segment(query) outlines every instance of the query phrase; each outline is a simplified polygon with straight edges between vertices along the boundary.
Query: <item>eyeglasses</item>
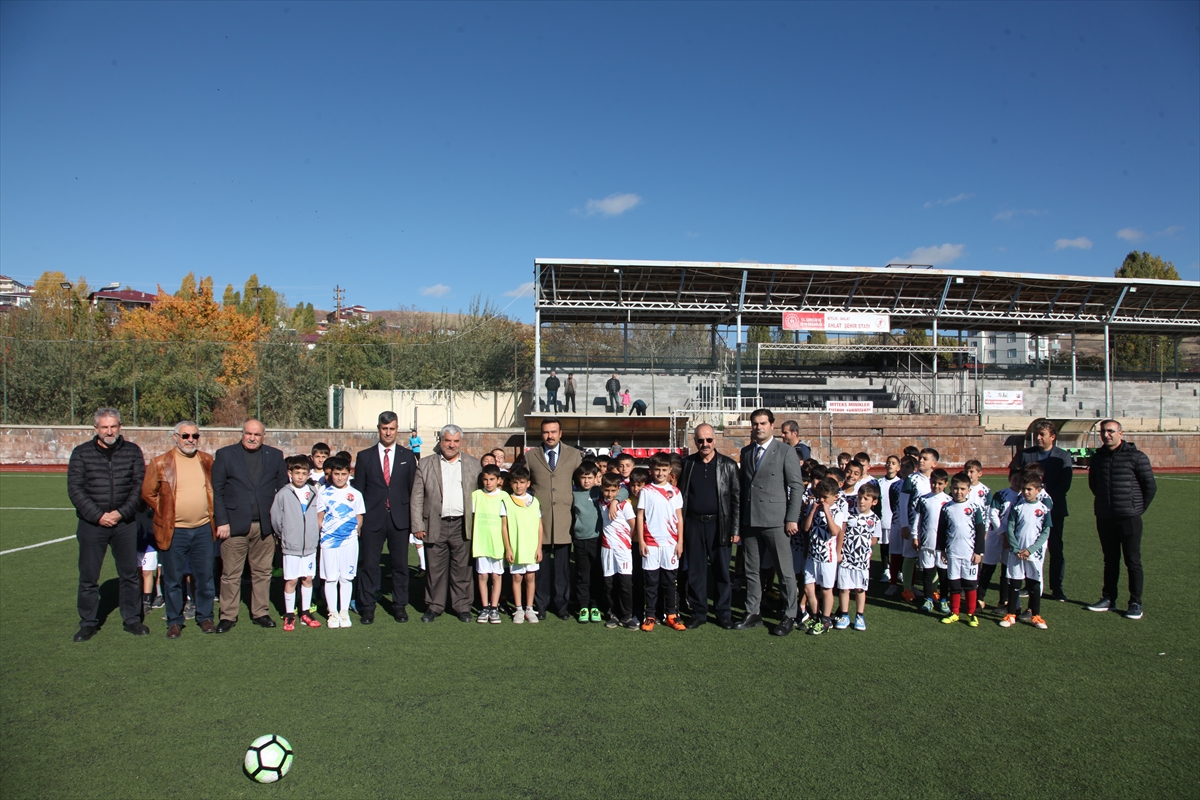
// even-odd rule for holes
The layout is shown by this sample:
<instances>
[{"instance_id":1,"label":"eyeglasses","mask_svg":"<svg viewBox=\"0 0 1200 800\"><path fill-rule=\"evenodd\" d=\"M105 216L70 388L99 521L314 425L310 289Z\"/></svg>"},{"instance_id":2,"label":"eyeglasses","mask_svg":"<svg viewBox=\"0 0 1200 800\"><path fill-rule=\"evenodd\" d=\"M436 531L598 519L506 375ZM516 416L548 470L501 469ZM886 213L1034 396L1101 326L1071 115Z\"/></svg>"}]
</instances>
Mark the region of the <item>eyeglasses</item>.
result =
<instances>
[{"instance_id":1,"label":"eyeglasses","mask_svg":"<svg viewBox=\"0 0 1200 800\"><path fill-rule=\"evenodd\" d=\"M695 440L697 444L705 443L710 444L716 440L713 438L704 438L696 437Z\"/></svg>"},{"instance_id":2,"label":"eyeglasses","mask_svg":"<svg viewBox=\"0 0 1200 800\"><path fill-rule=\"evenodd\" d=\"M177 436L183 440L188 440L190 439L194 440L199 441L200 437L200 433L198 432L193 434L185 433L176 433Z\"/></svg>"}]
</instances>

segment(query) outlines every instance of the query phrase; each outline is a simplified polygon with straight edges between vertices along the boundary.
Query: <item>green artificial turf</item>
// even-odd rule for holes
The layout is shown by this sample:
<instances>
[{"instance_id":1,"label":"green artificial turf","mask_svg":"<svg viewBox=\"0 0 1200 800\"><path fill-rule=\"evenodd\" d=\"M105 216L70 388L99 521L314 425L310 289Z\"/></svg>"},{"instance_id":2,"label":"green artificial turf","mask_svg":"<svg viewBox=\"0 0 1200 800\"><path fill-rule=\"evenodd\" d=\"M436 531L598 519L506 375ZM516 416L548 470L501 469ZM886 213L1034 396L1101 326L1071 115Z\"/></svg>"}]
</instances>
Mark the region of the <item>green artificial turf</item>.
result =
<instances>
[{"instance_id":1,"label":"green artificial turf","mask_svg":"<svg viewBox=\"0 0 1200 800\"><path fill-rule=\"evenodd\" d=\"M160 611L151 615L152 637L134 638L123 632L115 609L93 641L75 645L76 547L66 542L0 556L0 734L0 797L809 797L1195 797L1200 780L1197 577L1200 573L1200 477L1164 476L1144 534L1146 616L1139 623L1082 608L1100 595L1101 562L1085 480L1076 480L1066 535L1068 588L1073 603L1043 602L1048 632L1021 625L1004 631L988 613L979 629L946 625L883 597L870 598L867 631L775 638L764 631L726 632L711 624L695 631L642 633L550 619L536 626L462 624L447 615L433 624L397 624L381 612L377 624L342 630L262 630L243 621L226 636L203 636L190 624L179 641L166 641ZM8 510L15 506L67 507L64 476L0 474L0 550L73 534L71 512ZM240 770L245 747L264 732L286 736L297 751L292 772L277 785L255 785ZM116 581L110 558L102 579L106 609L116 605Z\"/></svg>"}]
</instances>

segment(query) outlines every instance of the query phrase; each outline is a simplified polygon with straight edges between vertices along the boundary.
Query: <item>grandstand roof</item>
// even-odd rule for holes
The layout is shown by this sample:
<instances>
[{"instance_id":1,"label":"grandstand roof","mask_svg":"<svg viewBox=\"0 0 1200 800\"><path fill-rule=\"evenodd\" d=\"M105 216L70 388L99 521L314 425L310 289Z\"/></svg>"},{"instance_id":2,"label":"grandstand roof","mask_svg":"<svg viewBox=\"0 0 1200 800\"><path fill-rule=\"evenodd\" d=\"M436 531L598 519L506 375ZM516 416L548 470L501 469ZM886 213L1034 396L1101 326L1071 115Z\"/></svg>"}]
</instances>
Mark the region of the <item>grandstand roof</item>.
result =
<instances>
[{"instance_id":1,"label":"grandstand roof","mask_svg":"<svg viewBox=\"0 0 1200 800\"><path fill-rule=\"evenodd\" d=\"M1113 330L1184 335L1200 334L1200 282L934 269L907 265L860 267L714 262L651 261L536 258L535 263L535 306L542 322L621 322L730 324L741 310L743 325L781 326L783 312L864 312L890 315L891 329L932 326L935 317L942 329L1049 332L1102 329L1107 322Z\"/></svg>"}]
</instances>

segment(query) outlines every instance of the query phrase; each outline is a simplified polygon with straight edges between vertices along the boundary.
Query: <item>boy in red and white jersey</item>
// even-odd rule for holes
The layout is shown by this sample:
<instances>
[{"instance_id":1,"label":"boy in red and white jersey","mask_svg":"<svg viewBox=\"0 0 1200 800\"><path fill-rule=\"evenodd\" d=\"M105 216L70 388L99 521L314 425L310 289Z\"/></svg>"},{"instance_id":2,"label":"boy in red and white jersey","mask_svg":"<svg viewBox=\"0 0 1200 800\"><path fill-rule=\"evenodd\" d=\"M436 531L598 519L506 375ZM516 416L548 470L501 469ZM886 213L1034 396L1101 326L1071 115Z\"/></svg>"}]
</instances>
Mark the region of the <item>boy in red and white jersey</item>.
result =
<instances>
[{"instance_id":1,"label":"boy in red and white jersey","mask_svg":"<svg viewBox=\"0 0 1200 800\"><path fill-rule=\"evenodd\" d=\"M633 536L633 527L636 522L636 514L630 501L617 499L623 484L620 473L610 472L601 477L601 497L596 501L603 526L601 538L601 561L611 606L606 628L622 627L635 630L639 627L632 610ZM611 503L616 503L615 515L610 518L608 511Z\"/></svg>"},{"instance_id":2,"label":"boy in red and white jersey","mask_svg":"<svg viewBox=\"0 0 1200 800\"><path fill-rule=\"evenodd\" d=\"M661 586L664 597L666 624L676 630L686 630L685 624L679 619L676 602L676 583L678 566L683 547L682 494L670 483L671 461L667 454L657 453L650 459L651 484L644 487L638 495L637 510L637 530L643 565L646 603L642 631L652 631L655 625L658 594Z\"/></svg>"}]
</instances>

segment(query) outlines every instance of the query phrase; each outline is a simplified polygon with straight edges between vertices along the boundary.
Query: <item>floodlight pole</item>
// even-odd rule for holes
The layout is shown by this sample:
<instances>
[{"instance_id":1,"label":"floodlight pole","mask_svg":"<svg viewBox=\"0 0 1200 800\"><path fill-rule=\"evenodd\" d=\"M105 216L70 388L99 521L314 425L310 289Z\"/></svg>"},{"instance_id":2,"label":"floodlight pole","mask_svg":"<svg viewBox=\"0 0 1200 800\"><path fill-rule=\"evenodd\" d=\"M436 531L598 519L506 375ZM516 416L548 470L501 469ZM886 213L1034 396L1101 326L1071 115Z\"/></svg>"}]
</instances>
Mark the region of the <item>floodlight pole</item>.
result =
<instances>
[{"instance_id":1,"label":"floodlight pole","mask_svg":"<svg viewBox=\"0 0 1200 800\"><path fill-rule=\"evenodd\" d=\"M932 322L933 342L934 349L933 354L932 383L933 396L932 401L933 409L933 413L937 414L938 370L938 352L937 348L939 343L938 320L935 315Z\"/></svg>"},{"instance_id":2,"label":"floodlight pole","mask_svg":"<svg viewBox=\"0 0 1200 800\"><path fill-rule=\"evenodd\" d=\"M748 276L748 270L743 270L737 310L737 330L735 360L736 366L737 410L740 414L742 408L742 375L741 354L742 332L742 314L745 293Z\"/></svg>"},{"instance_id":3,"label":"floodlight pole","mask_svg":"<svg viewBox=\"0 0 1200 800\"><path fill-rule=\"evenodd\" d=\"M533 381L533 398L531 410L535 415L538 411L539 384L541 364L541 340L540 333L541 323L540 304L541 298L540 275L540 265L535 262L534 300L535 304L535 343Z\"/></svg>"},{"instance_id":4,"label":"floodlight pole","mask_svg":"<svg viewBox=\"0 0 1200 800\"><path fill-rule=\"evenodd\" d=\"M1075 396L1076 392L1077 365L1076 344L1076 332L1072 329L1071 336L1071 394Z\"/></svg>"},{"instance_id":5,"label":"floodlight pole","mask_svg":"<svg viewBox=\"0 0 1200 800\"><path fill-rule=\"evenodd\" d=\"M1110 358L1110 336L1108 323L1104 325L1104 350L1105 354L1104 365L1105 395L1105 418L1111 417Z\"/></svg>"}]
</instances>

